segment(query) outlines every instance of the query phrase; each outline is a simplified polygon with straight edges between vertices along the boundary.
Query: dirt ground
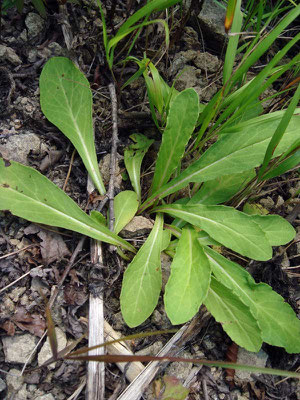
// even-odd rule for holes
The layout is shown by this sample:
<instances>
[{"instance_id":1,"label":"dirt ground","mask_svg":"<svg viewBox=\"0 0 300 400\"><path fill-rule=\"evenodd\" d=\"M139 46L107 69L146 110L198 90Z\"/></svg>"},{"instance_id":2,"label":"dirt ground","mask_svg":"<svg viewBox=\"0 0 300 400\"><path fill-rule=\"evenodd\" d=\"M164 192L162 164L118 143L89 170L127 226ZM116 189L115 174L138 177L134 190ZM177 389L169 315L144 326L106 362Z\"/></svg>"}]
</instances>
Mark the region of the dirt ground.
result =
<instances>
[{"instance_id":1,"label":"dirt ground","mask_svg":"<svg viewBox=\"0 0 300 400\"><path fill-rule=\"evenodd\" d=\"M39 78L43 65L52 56L64 56L76 61L90 82L93 89L95 137L98 159L102 159L111 151L111 106L108 88L108 73L105 67L99 11L93 2L85 1L58 7L57 1L48 1L47 18L42 19L29 1L20 15L13 7L2 17L0 47L0 152L3 157L37 168L76 201L82 209L89 210L100 200L87 195L87 177L83 164L66 137L42 115L39 102ZM25 375L23 380L17 376L25 364L27 369L39 366L52 355L45 343L45 301L41 295L41 290L48 299L59 284L80 239L78 234L36 225L2 211L0 222L0 399L85 399L85 362L66 361L39 368ZM171 325L166 316L161 302L151 317L139 328L131 330L124 324L120 311L119 298L124 264L105 247L100 281L91 280L90 241L86 239L55 300L52 310L61 349L87 332L89 295L95 284L103 295L105 319L121 336L143 331L169 329ZM171 33L171 42L168 52L163 52L164 35L159 26L152 27L142 34L131 54L142 59L144 51L158 63L157 67L166 81L171 83L180 70L187 68L176 83L178 91L193 85L199 94L202 102L207 103L220 86L224 47L214 48L196 31L195 20L196 10L192 8L176 14ZM299 199L286 203L300 187L299 174L296 170L270 181L254 195L257 202L270 212L288 218L298 232L296 239L288 246L274 249L274 258L267 262L252 262L243 264L253 275L256 280L268 283L299 313L300 301L299 281L300 273ZM162 367L155 378L157 388L163 375L174 376L191 390L187 399L240 399L285 399L295 400L300 398L299 384L294 380L265 375L236 374L216 368L176 364ZM120 173L125 169L122 159L123 150L130 142L129 135L139 132L156 141L145 159L144 168L150 170L156 153L159 136L153 123L147 101L145 86L142 77L121 92L121 85L137 70L134 64L116 65L115 74L117 82L119 129L120 140L118 146ZM217 322L206 316L195 333L180 349L180 356L206 358L210 360L234 360L249 362L249 353L235 347ZM295 371L299 366L299 355L288 354L282 349L264 345L262 351L253 360L253 364ZM123 373L113 364L107 363L105 373L105 398L117 399L128 383ZM132 1L115 1L113 6L106 1L108 30L113 33L138 4ZM172 335L135 339L129 344L134 353L142 350L156 354ZM154 395L152 383L143 398L162 398ZM129 181L121 180L119 190L131 187ZM120 46L117 61L128 51ZM143 184L146 188L150 178L144 178ZM88 345L84 338L81 345ZM21 279L9 287L17 278Z\"/></svg>"}]
</instances>

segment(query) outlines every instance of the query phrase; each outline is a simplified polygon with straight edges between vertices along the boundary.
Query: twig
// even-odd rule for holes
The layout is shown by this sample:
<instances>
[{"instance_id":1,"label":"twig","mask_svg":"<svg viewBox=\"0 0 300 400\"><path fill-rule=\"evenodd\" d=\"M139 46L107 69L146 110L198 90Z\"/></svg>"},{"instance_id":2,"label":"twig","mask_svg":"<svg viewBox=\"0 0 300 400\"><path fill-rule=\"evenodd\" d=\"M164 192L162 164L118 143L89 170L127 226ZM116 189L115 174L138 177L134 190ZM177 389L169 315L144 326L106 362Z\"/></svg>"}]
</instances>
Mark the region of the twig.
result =
<instances>
[{"instance_id":1,"label":"twig","mask_svg":"<svg viewBox=\"0 0 300 400\"><path fill-rule=\"evenodd\" d=\"M67 10L66 5L59 5L59 12L60 12L59 16L58 21L61 25L62 30L67 49L70 51L72 48L73 39L73 35L71 30L71 26L69 22Z\"/></svg>"},{"instance_id":2,"label":"twig","mask_svg":"<svg viewBox=\"0 0 300 400\"><path fill-rule=\"evenodd\" d=\"M29 245L28 245L23 248L10 253L4 255L0 257L0 260L5 258L10 257L19 253L26 250L31 247L35 247L38 245L36 244L31 244Z\"/></svg>"},{"instance_id":3,"label":"twig","mask_svg":"<svg viewBox=\"0 0 300 400\"><path fill-rule=\"evenodd\" d=\"M0 290L0 294L5 291L19 281L25 277L33 271L38 269L44 267L44 265L40 265L32 269L18 278L14 281L9 284ZM22 250L24 250L23 248Z\"/></svg>"},{"instance_id":4,"label":"twig","mask_svg":"<svg viewBox=\"0 0 300 400\"><path fill-rule=\"evenodd\" d=\"M109 200L109 227L111 231L113 231L114 225L114 210L113 206L114 194L114 184L116 167L117 157L118 132L118 128L117 105L117 99L115 85L113 82L108 85L111 99L112 107L112 142L110 160L110 178L107 196Z\"/></svg>"},{"instance_id":5,"label":"twig","mask_svg":"<svg viewBox=\"0 0 300 400\"><path fill-rule=\"evenodd\" d=\"M70 163L67 174L62 190L65 191L67 185L71 172L74 160L75 155L76 153L76 149L74 149L72 153Z\"/></svg>"},{"instance_id":6,"label":"twig","mask_svg":"<svg viewBox=\"0 0 300 400\"><path fill-rule=\"evenodd\" d=\"M209 400L207 388L207 384L205 379L203 377L202 382L202 388L203 392L204 400Z\"/></svg>"},{"instance_id":7,"label":"twig","mask_svg":"<svg viewBox=\"0 0 300 400\"><path fill-rule=\"evenodd\" d=\"M86 238L87 237L83 236L78 243L72 255L66 268L65 269L63 274L57 286L51 295L49 301L49 307L51 308L57 296L59 291L62 286L64 281L69 273L72 267L79 252L82 250L84 242Z\"/></svg>"}]
</instances>

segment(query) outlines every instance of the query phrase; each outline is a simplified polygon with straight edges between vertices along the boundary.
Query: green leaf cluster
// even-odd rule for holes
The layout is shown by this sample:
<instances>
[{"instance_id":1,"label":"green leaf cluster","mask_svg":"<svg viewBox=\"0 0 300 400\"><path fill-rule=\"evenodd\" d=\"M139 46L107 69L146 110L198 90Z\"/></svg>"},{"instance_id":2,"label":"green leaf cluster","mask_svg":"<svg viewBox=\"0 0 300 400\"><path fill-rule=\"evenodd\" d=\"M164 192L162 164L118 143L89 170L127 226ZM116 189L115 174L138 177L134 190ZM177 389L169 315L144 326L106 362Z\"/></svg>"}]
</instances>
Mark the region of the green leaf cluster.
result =
<instances>
[{"instance_id":1,"label":"green leaf cluster","mask_svg":"<svg viewBox=\"0 0 300 400\"><path fill-rule=\"evenodd\" d=\"M162 135L148 196L142 192L140 180L143 159L153 141L140 134L131 135L133 142L124 152L124 161L134 191L125 191L118 194L114 201L115 226L113 232L108 229L105 217L97 212L87 215L60 189L34 169L6 160L0 160L0 208L32 221L72 230L135 253L136 249L118 235L135 214L145 211L156 214L153 229L125 271L120 298L123 317L130 327L138 326L149 317L157 305L162 290L161 251L165 252L173 257L168 281L164 289L163 298L167 315L173 324L181 324L191 319L203 303L233 340L250 351L258 351L263 342L283 347L289 352L300 352L300 322L290 305L269 286L263 283L256 283L246 269L222 256L222 246L250 259L265 261L272 258L272 247L285 244L294 239L295 230L285 219L274 215L261 215L239 211L229 202L242 193L250 193L255 184L286 171L299 163L300 119L298 104L300 91L296 89L286 109L262 115L259 97L261 93L285 72L292 69L299 61L299 55L284 65L278 65L291 47L300 39L298 34L278 52L270 62L252 81L245 83L244 76L248 70L270 46L276 38L300 14L300 6L296 6L263 38L256 37L244 51L240 65L234 70L232 61L239 52L239 43L234 36L230 37L226 56L222 88L207 105L200 105L195 89L187 89L180 93L174 91L163 81L155 67L145 58L140 64L139 74L144 74L153 118ZM99 170L93 136L92 113L92 96L88 81L70 60L58 57L48 61L42 72L40 80L41 106L46 117L60 129L74 145L99 192L104 195L105 190ZM104 25L103 36L108 60L112 68L115 47L122 38L145 25L151 12L175 4L176 1L153 0L126 21L113 39L108 40ZM240 1L236 0L236 9L231 9L232 28L240 32L243 19L240 12ZM181 196L184 187L190 195ZM156 110L160 114L161 122L156 117ZM213 137L214 144L207 146ZM246 116L249 106L252 112Z\"/></svg>"}]
</instances>

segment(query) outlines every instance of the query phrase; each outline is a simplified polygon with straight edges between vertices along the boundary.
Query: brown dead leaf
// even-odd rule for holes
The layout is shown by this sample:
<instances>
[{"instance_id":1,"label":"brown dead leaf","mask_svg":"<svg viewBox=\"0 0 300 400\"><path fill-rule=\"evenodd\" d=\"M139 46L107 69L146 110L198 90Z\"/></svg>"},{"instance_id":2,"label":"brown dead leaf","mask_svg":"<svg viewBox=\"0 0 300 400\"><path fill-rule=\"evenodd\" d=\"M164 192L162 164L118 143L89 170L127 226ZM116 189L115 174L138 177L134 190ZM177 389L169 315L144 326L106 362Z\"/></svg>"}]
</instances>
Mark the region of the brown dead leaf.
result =
<instances>
[{"instance_id":1,"label":"brown dead leaf","mask_svg":"<svg viewBox=\"0 0 300 400\"><path fill-rule=\"evenodd\" d=\"M43 260L47 265L54 262L58 260L59 261L66 256L70 256L70 252L67 247L61 235L51 232L43 230L39 230L41 231L36 235L43 241L40 243L41 249L41 253Z\"/></svg>"},{"instance_id":2,"label":"brown dead leaf","mask_svg":"<svg viewBox=\"0 0 300 400\"><path fill-rule=\"evenodd\" d=\"M83 288L78 288L78 287L71 284L67 284L64 289L64 299L68 305L74 305L79 306L83 305L86 301L88 297Z\"/></svg>"},{"instance_id":3,"label":"brown dead leaf","mask_svg":"<svg viewBox=\"0 0 300 400\"><path fill-rule=\"evenodd\" d=\"M5 323L0 324L0 328L6 331L7 334L11 336L14 336L15 332L15 327L13 323L10 321L8 320L4 322Z\"/></svg>"},{"instance_id":4,"label":"brown dead leaf","mask_svg":"<svg viewBox=\"0 0 300 400\"><path fill-rule=\"evenodd\" d=\"M39 337L42 337L46 328L46 324L44 319L41 315L37 314L29 314L24 307L18 307L15 314L12 318L11 321L22 330L24 331L25 330Z\"/></svg>"}]
</instances>

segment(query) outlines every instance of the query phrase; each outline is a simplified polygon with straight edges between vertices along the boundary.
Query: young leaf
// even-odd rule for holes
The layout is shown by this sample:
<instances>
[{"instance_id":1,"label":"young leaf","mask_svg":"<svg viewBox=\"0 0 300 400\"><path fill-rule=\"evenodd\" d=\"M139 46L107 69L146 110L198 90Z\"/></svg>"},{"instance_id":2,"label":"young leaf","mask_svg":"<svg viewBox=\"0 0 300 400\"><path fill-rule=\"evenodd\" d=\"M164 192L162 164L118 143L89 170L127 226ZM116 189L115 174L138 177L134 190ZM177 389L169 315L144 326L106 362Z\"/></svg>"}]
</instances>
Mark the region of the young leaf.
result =
<instances>
[{"instance_id":1,"label":"young leaf","mask_svg":"<svg viewBox=\"0 0 300 400\"><path fill-rule=\"evenodd\" d=\"M117 234L129 223L136 213L139 205L136 192L130 191L123 191L118 194L114 199L114 212L115 216L114 231Z\"/></svg>"},{"instance_id":2,"label":"young leaf","mask_svg":"<svg viewBox=\"0 0 300 400\"><path fill-rule=\"evenodd\" d=\"M222 327L232 340L249 351L258 352L262 344L261 332L258 325L249 308L234 294L227 288L219 282L213 277L212 278L210 288L204 303L208 310L218 322L222 322Z\"/></svg>"},{"instance_id":3,"label":"young leaf","mask_svg":"<svg viewBox=\"0 0 300 400\"><path fill-rule=\"evenodd\" d=\"M105 188L101 178L98 166L94 141L92 115L92 93L88 81L82 72L75 66L71 60L63 57L53 57L45 64L40 77L40 101L42 110L48 120L58 127L63 133L72 143L78 152L96 187L102 195L105 194Z\"/></svg>"},{"instance_id":4,"label":"young leaf","mask_svg":"<svg viewBox=\"0 0 300 400\"><path fill-rule=\"evenodd\" d=\"M164 299L165 307L168 317L173 325L182 324L188 321L197 313L207 294L209 286L211 270L209 263L205 254L197 239L197 234L195 230L188 228L184 228L177 247L175 256L171 265L171 275L166 285Z\"/></svg>"},{"instance_id":5,"label":"young leaf","mask_svg":"<svg viewBox=\"0 0 300 400\"><path fill-rule=\"evenodd\" d=\"M300 321L289 304L285 303L283 298L278 294L268 285L264 283L256 284L253 278L245 269L214 251L207 247L203 248L211 264L213 273L217 280L225 286L240 299L243 303L249 307L252 313L258 322L259 327L262 333L262 339L269 344L276 346L284 347L288 353L296 353L300 352Z\"/></svg>"},{"instance_id":6,"label":"young leaf","mask_svg":"<svg viewBox=\"0 0 300 400\"><path fill-rule=\"evenodd\" d=\"M162 280L160 256L162 245L163 219L161 215L158 214L153 228L146 241L140 249L126 270L123 277L122 288L120 297L121 309L124 320L129 327L135 327L141 324L150 316L158 302L159 295L161 290Z\"/></svg>"},{"instance_id":7,"label":"young leaf","mask_svg":"<svg viewBox=\"0 0 300 400\"><path fill-rule=\"evenodd\" d=\"M155 167L155 171L151 188L151 192L155 192L168 181L174 171L179 164L184 153L185 148L195 128L199 113L199 99L198 95L194 89L190 88L185 90L177 95L171 102L167 120L167 124L162 136L162 141Z\"/></svg>"},{"instance_id":8,"label":"young leaf","mask_svg":"<svg viewBox=\"0 0 300 400\"><path fill-rule=\"evenodd\" d=\"M225 246L243 255L256 260L269 260L272 256L272 248L268 242L265 234L257 224L247 215L231 207L224 206L186 205L172 204L174 205L165 205L155 208L154 211L161 212L166 212L174 217L178 217L206 231L211 237Z\"/></svg>"},{"instance_id":9,"label":"young leaf","mask_svg":"<svg viewBox=\"0 0 300 400\"><path fill-rule=\"evenodd\" d=\"M224 175L228 175L245 171L258 166L263 161L264 155L271 137L279 122L284 112L280 111L258 117L224 130L224 135L203 154L200 159L193 163L176 178L172 180L161 188L148 199L140 208L140 212L151 205L157 199L162 198L175 192L183 188L190 182L202 182L209 181ZM279 155L287 149L299 136L300 115L295 114L291 119L287 129L283 137L273 155L275 157ZM297 109L298 114L300 109Z\"/></svg>"},{"instance_id":10,"label":"young leaf","mask_svg":"<svg viewBox=\"0 0 300 400\"><path fill-rule=\"evenodd\" d=\"M138 200L141 201L140 173L142 161L146 153L154 140L150 140L145 136L141 134L134 134L129 137L136 143L131 145L125 149L124 156L124 162L131 181L133 187L138 196Z\"/></svg>"},{"instance_id":11,"label":"young leaf","mask_svg":"<svg viewBox=\"0 0 300 400\"><path fill-rule=\"evenodd\" d=\"M12 161L10 162L0 159L0 210L8 210L15 215L33 222L45 224L72 230L104 242L123 247L125 249L135 252L135 248L104 226L102 226L92 218L83 212L73 200L69 197L60 189L44 176L34 169Z\"/></svg>"}]
</instances>

